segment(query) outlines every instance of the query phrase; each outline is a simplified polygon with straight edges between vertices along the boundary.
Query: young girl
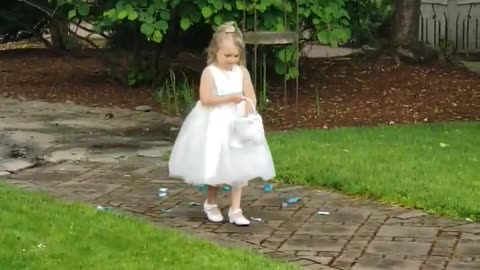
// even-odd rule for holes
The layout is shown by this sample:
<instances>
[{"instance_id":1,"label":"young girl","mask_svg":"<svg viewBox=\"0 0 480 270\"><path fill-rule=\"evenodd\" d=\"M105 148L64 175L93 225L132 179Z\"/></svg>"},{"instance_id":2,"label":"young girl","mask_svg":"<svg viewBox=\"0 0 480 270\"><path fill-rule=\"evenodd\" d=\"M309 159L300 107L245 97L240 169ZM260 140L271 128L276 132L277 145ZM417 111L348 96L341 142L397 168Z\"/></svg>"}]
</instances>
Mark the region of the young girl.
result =
<instances>
[{"instance_id":1,"label":"young girl","mask_svg":"<svg viewBox=\"0 0 480 270\"><path fill-rule=\"evenodd\" d=\"M218 186L224 184L232 186L231 195L231 203L228 213L229 222L238 225L249 225L250 221L243 216L241 208L241 198L242 186L246 186L249 181L256 178L267 180L271 179L276 175L270 151L267 143L237 147L232 147L233 127L235 119L253 113L254 109L246 99L256 105L256 97L249 73L245 67L246 51L241 31L231 22L219 26L215 32L207 50L208 54L207 66L202 73L200 85L200 99L185 120L181 128L173 148L169 163L170 176L182 179L188 183L196 185L208 185L208 195L203 207L208 219L212 222L223 222L223 217L217 205L216 201Z\"/></svg>"}]
</instances>

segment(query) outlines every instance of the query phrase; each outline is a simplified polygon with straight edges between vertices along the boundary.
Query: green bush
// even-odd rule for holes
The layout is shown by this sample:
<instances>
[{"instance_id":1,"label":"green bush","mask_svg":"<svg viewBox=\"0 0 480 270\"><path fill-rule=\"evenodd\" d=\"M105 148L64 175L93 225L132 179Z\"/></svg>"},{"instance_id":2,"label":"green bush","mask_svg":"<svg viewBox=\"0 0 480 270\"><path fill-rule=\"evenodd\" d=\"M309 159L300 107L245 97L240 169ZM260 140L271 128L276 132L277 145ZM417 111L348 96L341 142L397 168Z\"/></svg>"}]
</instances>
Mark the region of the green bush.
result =
<instances>
[{"instance_id":1,"label":"green bush","mask_svg":"<svg viewBox=\"0 0 480 270\"><path fill-rule=\"evenodd\" d=\"M350 16L350 28L352 33L351 42L357 45L362 45L369 42L378 37L379 31L392 15L393 8L391 0L347 0L345 6Z\"/></svg>"},{"instance_id":2,"label":"green bush","mask_svg":"<svg viewBox=\"0 0 480 270\"><path fill-rule=\"evenodd\" d=\"M351 36L349 25L350 16L347 12L345 0L299 0L297 9L297 2L293 0L269 0L255 1L233 0L227 1L215 0L111 0L100 6L91 6L81 0L56 0L56 5L67 5L71 8L67 16L73 20L85 17L95 22L98 31L110 31L125 22L133 23L150 42L161 44L168 41L168 35L177 35L172 31L173 26L178 26L179 30L184 32L199 24L207 24L214 27L226 21L235 21L241 26L245 25L248 30L252 30L254 26L254 11L257 10L257 30L276 31L296 31L297 12L301 31L308 31L313 39L323 44L334 46L347 42ZM295 64L298 54L293 45L276 51L277 73L286 74L288 78L295 78L298 74Z\"/></svg>"}]
</instances>

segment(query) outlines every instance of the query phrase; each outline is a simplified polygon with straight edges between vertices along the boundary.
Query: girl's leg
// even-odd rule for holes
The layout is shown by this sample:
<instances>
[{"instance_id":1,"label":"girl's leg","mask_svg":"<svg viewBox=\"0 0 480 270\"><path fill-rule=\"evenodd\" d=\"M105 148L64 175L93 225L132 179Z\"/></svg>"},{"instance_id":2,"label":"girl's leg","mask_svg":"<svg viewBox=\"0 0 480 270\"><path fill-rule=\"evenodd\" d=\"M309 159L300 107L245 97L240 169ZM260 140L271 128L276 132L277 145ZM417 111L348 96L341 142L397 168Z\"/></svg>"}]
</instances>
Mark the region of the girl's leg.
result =
<instances>
[{"instance_id":1,"label":"girl's leg","mask_svg":"<svg viewBox=\"0 0 480 270\"><path fill-rule=\"evenodd\" d=\"M217 205L216 201L217 197L218 187L214 186L208 186L207 199L204 204L204 211L207 215L207 218L212 222L221 222L223 221L223 217Z\"/></svg>"},{"instance_id":2,"label":"girl's leg","mask_svg":"<svg viewBox=\"0 0 480 270\"><path fill-rule=\"evenodd\" d=\"M216 186L208 186L207 199L207 203L212 205L216 204L218 189L218 187Z\"/></svg>"},{"instance_id":3,"label":"girl's leg","mask_svg":"<svg viewBox=\"0 0 480 270\"><path fill-rule=\"evenodd\" d=\"M240 186L234 186L232 187L231 196L231 204L230 208L233 210L240 209L241 205L242 187Z\"/></svg>"},{"instance_id":4,"label":"girl's leg","mask_svg":"<svg viewBox=\"0 0 480 270\"><path fill-rule=\"evenodd\" d=\"M229 219L230 223L233 223L237 225L249 225L250 221L243 216L241 208L241 204L242 186L234 186L232 187L231 196L231 204L229 212Z\"/></svg>"}]
</instances>

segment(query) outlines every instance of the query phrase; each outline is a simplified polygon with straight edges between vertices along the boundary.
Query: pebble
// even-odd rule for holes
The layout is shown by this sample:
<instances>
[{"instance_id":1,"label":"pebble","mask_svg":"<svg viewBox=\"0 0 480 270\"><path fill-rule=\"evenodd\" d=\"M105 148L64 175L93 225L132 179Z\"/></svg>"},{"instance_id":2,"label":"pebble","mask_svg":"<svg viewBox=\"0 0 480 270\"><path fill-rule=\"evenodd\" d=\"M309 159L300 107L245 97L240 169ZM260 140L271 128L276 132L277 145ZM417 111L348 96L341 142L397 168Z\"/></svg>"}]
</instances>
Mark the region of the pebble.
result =
<instances>
[{"instance_id":1,"label":"pebble","mask_svg":"<svg viewBox=\"0 0 480 270\"><path fill-rule=\"evenodd\" d=\"M137 111L139 111L148 112L152 110L152 107L147 105L138 105L140 106L136 106L135 109Z\"/></svg>"}]
</instances>

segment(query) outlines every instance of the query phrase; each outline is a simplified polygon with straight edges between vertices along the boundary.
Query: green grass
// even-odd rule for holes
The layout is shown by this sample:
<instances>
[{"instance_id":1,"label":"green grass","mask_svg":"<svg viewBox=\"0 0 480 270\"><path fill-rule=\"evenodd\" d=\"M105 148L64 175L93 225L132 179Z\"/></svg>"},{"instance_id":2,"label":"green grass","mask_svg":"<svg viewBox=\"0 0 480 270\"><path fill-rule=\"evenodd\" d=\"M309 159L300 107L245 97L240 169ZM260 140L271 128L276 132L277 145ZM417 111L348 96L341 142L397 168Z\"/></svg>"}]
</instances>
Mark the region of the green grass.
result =
<instances>
[{"instance_id":1,"label":"green grass","mask_svg":"<svg viewBox=\"0 0 480 270\"><path fill-rule=\"evenodd\" d=\"M38 194L19 190L0 184L0 269L11 270L63 269L74 270L106 270L191 269L275 269L279 270L296 269L291 266L275 262L256 254L246 251L221 248L211 243L194 239L172 230L160 229L136 219L117 215L107 212L97 212L94 208L79 204L65 204Z\"/></svg>"},{"instance_id":2,"label":"green grass","mask_svg":"<svg viewBox=\"0 0 480 270\"><path fill-rule=\"evenodd\" d=\"M285 182L318 187L326 187L352 194L425 210L429 212L456 217L480 219L480 122L467 123L427 124L396 127L356 128L344 128L333 130L316 130L276 133L268 136L277 171L278 178Z\"/></svg>"}]
</instances>

